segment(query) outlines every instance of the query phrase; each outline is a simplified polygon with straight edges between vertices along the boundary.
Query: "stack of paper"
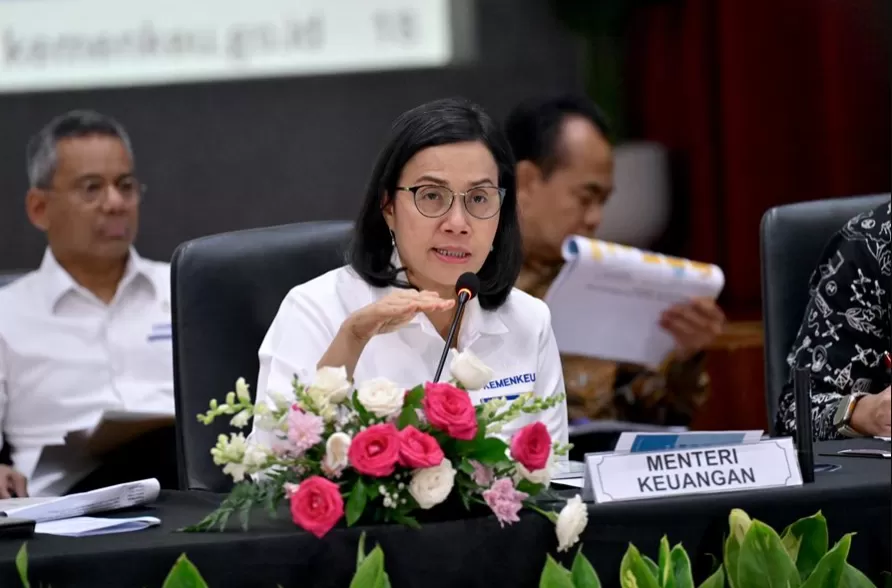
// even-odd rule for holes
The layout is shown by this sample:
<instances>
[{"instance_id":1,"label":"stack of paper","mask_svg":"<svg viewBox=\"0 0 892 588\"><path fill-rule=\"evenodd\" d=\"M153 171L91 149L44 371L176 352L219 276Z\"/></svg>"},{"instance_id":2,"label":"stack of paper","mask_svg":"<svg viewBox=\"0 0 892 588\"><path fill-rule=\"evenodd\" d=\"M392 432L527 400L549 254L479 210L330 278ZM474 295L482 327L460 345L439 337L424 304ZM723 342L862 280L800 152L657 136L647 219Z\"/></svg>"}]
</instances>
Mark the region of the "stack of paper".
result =
<instances>
[{"instance_id":1,"label":"stack of paper","mask_svg":"<svg viewBox=\"0 0 892 588\"><path fill-rule=\"evenodd\" d=\"M38 533L74 537L79 537L136 531L160 524L160 520L154 517L144 517L113 519L109 518L79 517L37 523L34 532Z\"/></svg>"},{"instance_id":2,"label":"stack of paper","mask_svg":"<svg viewBox=\"0 0 892 588\"><path fill-rule=\"evenodd\" d=\"M153 517L141 517L134 519L105 519L86 517L82 515L107 512L150 503L157 499L161 486L156 478L115 485L87 492L55 498L29 498L0 500L0 515L37 521L35 532L42 533L78 536L93 534L139 530L161 522Z\"/></svg>"},{"instance_id":3,"label":"stack of paper","mask_svg":"<svg viewBox=\"0 0 892 588\"><path fill-rule=\"evenodd\" d=\"M566 263L544 298L552 313L552 324L559 350L563 353L636 364L657 369L675 347L673 339L659 324L661 314L673 305L698 297L717 298L724 285L723 271L715 265L699 263L573 235L564 242L563 253Z\"/></svg>"}]
</instances>

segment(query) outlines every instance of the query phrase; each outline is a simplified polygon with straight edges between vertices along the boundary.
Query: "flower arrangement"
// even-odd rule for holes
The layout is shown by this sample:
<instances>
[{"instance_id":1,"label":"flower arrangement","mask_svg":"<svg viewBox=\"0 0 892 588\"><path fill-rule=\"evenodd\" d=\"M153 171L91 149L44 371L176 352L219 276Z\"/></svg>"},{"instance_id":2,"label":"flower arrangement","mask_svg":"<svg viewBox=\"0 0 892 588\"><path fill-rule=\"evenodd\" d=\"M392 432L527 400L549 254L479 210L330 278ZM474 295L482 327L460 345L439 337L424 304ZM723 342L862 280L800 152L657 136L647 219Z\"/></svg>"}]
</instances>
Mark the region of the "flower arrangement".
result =
<instances>
[{"instance_id":1,"label":"flower arrangement","mask_svg":"<svg viewBox=\"0 0 892 588\"><path fill-rule=\"evenodd\" d=\"M197 418L206 425L223 416L236 428L245 428L253 417L257 429L267 432L270 444L247 438L240 432L220 436L210 454L236 484L220 507L188 531L223 529L232 513L242 513L244 528L251 507L264 503L273 514L282 500L288 500L293 523L321 538L343 519L349 527L364 517L369 521L398 523L418 528L418 513L434 509L454 496L469 510L474 502L488 506L502 526L516 522L524 505L555 521L560 550L573 546L586 523L586 510L577 496L558 514L542 511L531 502L548 487L555 458L566 455L571 446L553 442L543 423L534 421L505 440L500 434L506 425L522 414L534 414L562 403L563 395L543 399L526 392L511 402L497 398L474 407L467 391L483 387L492 377L492 371L468 350L454 355L450 367L455 379L442 383L428 383L406 390L380 377L353 386L344 368L320 368L308 385L295 376L290 397L271 391L269 403L253 403L244 379L240 379L222 404L212 400L208 411Z\"/></svg>"}]
</instances>

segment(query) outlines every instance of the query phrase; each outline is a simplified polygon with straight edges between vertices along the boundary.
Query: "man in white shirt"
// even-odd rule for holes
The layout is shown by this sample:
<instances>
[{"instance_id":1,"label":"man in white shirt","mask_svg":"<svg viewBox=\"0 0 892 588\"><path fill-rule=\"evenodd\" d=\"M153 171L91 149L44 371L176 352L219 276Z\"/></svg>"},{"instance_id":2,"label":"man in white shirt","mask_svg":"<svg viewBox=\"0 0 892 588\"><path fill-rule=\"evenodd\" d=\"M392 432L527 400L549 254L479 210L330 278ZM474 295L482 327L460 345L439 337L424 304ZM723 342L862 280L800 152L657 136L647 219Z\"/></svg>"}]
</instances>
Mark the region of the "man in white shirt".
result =
<instances>
[{"instance_id":1,"label":"man in white shirt","mask_svg":"<svg viewBox=\"0 0 892 588\"><path fill-rule=\"evenodd\" d=\"M28 142L27 165L30 187L26 199L27 218L47 236L48 245L40 267L0 291L0 445L10 443L12 467L0 465L0 495L58 495L108 483L127 481L162 463L160 478L175 470L175 453L170 439L144 451L150 457L129 451L116 457L114 452L139 435L172 424L173 402L169 264L142 259L133 248L143 188L135 176L132 149L126 132L115 120L95 112L72 111L53 120ZM95 429L106 412L146 414L116 431L102 449L96 446Z\"/></svg>"}]
</instances>

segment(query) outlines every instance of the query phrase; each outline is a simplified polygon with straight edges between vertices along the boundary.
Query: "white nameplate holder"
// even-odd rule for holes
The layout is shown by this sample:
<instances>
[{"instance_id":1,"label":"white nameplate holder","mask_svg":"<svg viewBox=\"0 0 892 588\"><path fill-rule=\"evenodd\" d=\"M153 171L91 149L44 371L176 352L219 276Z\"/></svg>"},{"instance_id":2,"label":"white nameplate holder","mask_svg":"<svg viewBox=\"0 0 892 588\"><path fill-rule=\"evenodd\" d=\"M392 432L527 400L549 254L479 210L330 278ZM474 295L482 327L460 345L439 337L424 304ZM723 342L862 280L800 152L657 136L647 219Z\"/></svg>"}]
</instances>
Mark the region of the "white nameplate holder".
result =
<instances>
[{"instance_id":1,"label":"white nameplate holder","mask_svg":"<svg viewBox=\"0 0 892 588\"><path fill-rule=\"evenodd\" d=\"M728 492L789 486L801 486L803 482L792 437L765 440L755 443L702 447L634 453L595 453L586 455L583 494L583 500L604 503L695 494Z\"/></svg>"}]
</instances>

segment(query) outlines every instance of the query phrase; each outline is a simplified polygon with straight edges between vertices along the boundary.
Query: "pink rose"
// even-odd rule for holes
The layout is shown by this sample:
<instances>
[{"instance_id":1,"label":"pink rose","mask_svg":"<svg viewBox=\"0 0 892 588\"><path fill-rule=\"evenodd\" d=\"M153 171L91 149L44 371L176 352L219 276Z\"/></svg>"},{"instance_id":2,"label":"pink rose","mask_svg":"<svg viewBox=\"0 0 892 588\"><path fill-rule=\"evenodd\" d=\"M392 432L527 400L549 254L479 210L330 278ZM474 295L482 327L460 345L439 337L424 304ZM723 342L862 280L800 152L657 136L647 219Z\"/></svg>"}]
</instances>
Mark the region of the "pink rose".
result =
<instances>
[{"instance_id":1,"label":"pink rose","mask_svg":"<svg viewBox=\"0 0 892 588\"><path fill-rule=\"evenodd\" d=\"M372 425L356 435L351 442L348 453L348 460L355 470L362 474L374 477L386 477L393 473L400 456L400 440L398 431L392 423Z\"/></svg>"},{"instance_id":2,"label":"pink rose","mask_svg":"<svg viewBox=\"0 0 892 588\"><path fill-rule=\"evenodd\" d=\"M296 490L290 493L290 509L294 523L320 538L328 532L344 514L344 504L338 485L319 476L313 476L300 483Z\"/></svg>"},{"instance_id":3,"label":"pink rose","mask_svg":"<svg viewBox=\"0 0 892 588\"><path fill-rule=\"evenodd\" d=\"M509 524L520 521L518 514L522 507L522 501L528 497L527 493L521 492L516 490L512 481L510 478L500 478L487 490L483 492L483 497L485 501L490 507L503 528L506 523Z\"/></svg>"},{"instance_id":4,"label":"pink rose","mask_svg":"<svg viewBox=\"0 0 892 588\"><path fill-rule=\"evenodd\" d=\"M444 454L435 438L428 434L421 431L410 425L399 432L400 443L399 454L399 465L410 468L427 468L439 465L444 458Z\"/></svg>"},{"instance_id":5,"label":"pink rose","mask_svg":"<svg viewBox=\"0 0 892 588\"><path fill-rule=\"evenodd\" d=\"M424 396L422 402L425 415L430 424L436 428L446 432L451 437L461 440L473 440L477 433L478 427L475 409L467 392L447 383L426 383Z\"/></svg>"},{"instance_id":6,"label":"pink rose","mask_svg":"<svg viewBox=\"0 0 892 588\"><path fill-rule=\"evenodd\" d=\"M512 457L530 471L540 470L545 467L552 450L552 442L546 426L540 422L536 422L524 427L514 435L511 441L510 452Z\"/></svg>"}]
</instances>

